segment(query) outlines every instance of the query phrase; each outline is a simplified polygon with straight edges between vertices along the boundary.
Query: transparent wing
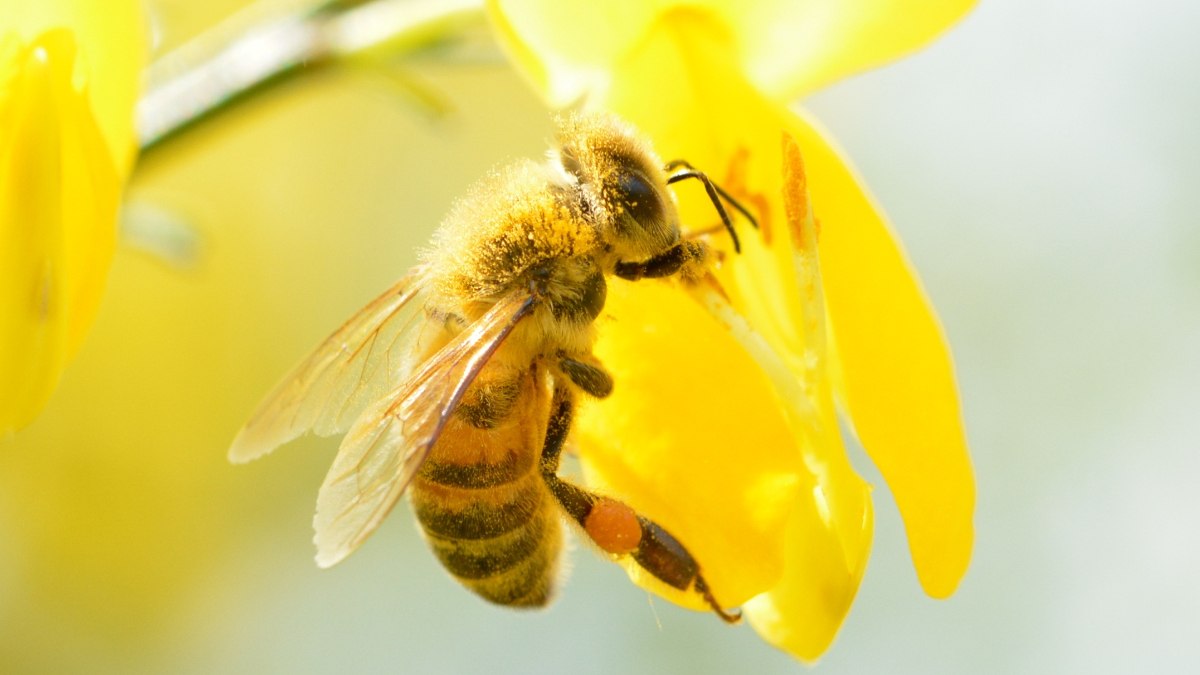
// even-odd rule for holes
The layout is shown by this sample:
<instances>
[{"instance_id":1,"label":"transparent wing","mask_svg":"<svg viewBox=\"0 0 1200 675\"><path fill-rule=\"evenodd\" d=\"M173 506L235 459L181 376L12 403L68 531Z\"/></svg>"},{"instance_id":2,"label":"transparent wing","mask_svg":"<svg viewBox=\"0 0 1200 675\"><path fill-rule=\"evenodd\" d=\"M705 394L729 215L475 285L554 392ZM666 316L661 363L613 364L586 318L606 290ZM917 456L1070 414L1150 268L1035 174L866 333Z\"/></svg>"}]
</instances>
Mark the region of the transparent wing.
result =
<instances>
[{"instance_id":1,"label":"transparent wing","mask_svg":"<svg viewBox=\"0 0 1200 675\"><path fill-rule=\"evenodd\" d=\"M255 459L310 430L322 436L344 431L365 407L387 393L401 380L409 329L420 315L423 302L412 302L425 294L425 269L419 265L347 321L280 382L262 403L234 440L228 455L231 461L241 463Z\"/></svg>"},{"instance_id":2,"label":"transparent wing","mask_svg":"<svg viewBox=\"0 0 1200 675\"><path fill-rule=\"evenodd\" d=\"M468 387L520 320L531 312L535 300L527 295L517 294L500 302L420 366L400 386L364 411L343 439L336 458L320 490L314 523L318 565L325 568L335 564L355 550L376 528L395 505L440 434Z\"/></svg>"}]
</instances>

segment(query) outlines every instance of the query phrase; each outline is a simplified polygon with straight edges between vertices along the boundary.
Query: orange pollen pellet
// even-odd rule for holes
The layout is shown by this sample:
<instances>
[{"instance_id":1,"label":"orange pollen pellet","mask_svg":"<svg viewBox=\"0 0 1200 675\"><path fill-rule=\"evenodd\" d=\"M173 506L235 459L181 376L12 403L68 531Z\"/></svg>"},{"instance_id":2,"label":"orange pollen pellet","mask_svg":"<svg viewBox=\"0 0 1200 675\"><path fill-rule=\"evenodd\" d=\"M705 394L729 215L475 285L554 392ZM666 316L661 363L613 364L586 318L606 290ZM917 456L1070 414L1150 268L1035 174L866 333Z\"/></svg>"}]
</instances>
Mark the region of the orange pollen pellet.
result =
<instances>
[{"instance_id":1,"label":"orange pollen pellet","mask_svg":"<svg viewBox=\"0 0 1200 675\"><path fill-rule=\"evenodd\" d=\"M641 536L641 528L634 511L628 506L620 502L606 498L601 498L593 506L584 523L585 530L591 539L602 549L610 554L619 555L627 554L637 549Z\"/></svg>"}]
</instances>

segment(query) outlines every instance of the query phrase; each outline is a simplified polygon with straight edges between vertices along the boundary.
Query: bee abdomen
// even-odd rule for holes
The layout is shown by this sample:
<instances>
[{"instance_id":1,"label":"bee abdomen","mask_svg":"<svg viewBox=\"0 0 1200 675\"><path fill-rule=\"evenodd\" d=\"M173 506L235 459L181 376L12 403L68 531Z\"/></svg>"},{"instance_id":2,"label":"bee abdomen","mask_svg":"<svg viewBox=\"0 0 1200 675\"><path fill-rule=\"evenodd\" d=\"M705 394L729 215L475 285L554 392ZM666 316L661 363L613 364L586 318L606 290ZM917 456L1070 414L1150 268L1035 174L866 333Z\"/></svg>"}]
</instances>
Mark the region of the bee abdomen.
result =
<instances>
[{"instance_id":1,"label":"bee abdomen","mask_svg":"<svg viewBox=\"0 0 1200 675\"><path fill-rule=\"evenodd\" d=\"M432 549L445 568L463 584L490 602L504 605L536 607L546 605L552 594L559 551L561 547L561 525L557 516L551 509L544 509L525 526L496 538L478 540L446 539L427 531L427 538Z\"/></svg>"},{"instance_id":2,"label":"bee abdomen","mask_svg":"<svg viewBox=\"0 0 1200 675\"><path fill-rule=\"evenodd\" d=\"M509 606L543 606L550 600L561 543L561 523L537 472L529 472L524 480L497 488L449 488L424 479L414 483L412 497L415 512L432 550L448 571L467 587L489 601Z\"/></svg>"},{"instance_id":3,"label":"bee abdomen","mask_svg":"<svg viewBox=\"0 0 1200 675\"><path fill-rule=\"evenodd\" d=\"M458 406L454 413L474 427L480 429L493 429L506 420L510 415L521 392L521 380L514 379L477 383Z\"/></svg>"},{"instance_id":4,"label":"bee abdomen","mask_svg":"<svg viewBox=\"0 0 1200 675\"><path fill-rule=\"evenodd\" d=\"M515 483L530 478L535 458L534 454L510 452L498 462L463 463L440 460L431 456L422 464L419 475L425 482L451 489L458 488L467 490L496 489L510 485L520 489Z\"/></svg>"}]
</instances>

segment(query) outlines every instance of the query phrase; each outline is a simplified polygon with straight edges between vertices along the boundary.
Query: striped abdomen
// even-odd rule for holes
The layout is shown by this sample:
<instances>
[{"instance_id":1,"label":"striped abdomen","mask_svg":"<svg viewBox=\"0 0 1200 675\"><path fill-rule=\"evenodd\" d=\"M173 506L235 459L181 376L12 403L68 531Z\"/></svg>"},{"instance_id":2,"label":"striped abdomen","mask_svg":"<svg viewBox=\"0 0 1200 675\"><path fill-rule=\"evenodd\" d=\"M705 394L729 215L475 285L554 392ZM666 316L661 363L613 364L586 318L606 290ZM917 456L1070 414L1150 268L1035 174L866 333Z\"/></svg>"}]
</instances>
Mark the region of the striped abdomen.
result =
<instances>
[{"instance_id":1,"label":"striped abdomen","mask_svg":"<svg viewBox=\"0 0 1200 675\"><path fill-rule=\"evenodd\" d=\"M549 405L531 367L521 371L491 363L469 391L410 486L410 498L429 545L447 570L467 587L493 603L516 606L543 606L550 600L562 541L560 513L540 473L540 455Z\"/></svg>"}]
</instances>

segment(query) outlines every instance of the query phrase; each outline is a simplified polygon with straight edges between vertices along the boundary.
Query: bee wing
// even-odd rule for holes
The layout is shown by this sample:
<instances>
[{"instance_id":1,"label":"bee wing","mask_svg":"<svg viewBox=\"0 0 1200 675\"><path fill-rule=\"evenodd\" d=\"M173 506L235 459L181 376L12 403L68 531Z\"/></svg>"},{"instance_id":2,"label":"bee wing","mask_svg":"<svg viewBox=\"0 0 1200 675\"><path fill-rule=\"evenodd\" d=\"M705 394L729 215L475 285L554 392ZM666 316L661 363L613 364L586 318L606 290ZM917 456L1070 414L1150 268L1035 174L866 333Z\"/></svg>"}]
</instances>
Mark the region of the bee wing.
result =
<instances>
[{"instance_id":1,"label":"bee wing","mask_svg":"<svg viewBox=\"0 0 1200 675\"><path fill-rule=\"evenodd\" d=\"M411 301L424 294L425 286L425 268L418 266L348 320L281 381L262 403L234 440L228 454L230 461L241 463L255 459L310 430L322 436L344 431L366 406L395 386L402 375L407 334L423 303Z\"/></svg>"},{"instance_id":2,"label":"bee wing","mask_svg":"<svg viewBox=\"0 0 1200 675\"><path fill-rule=\"evenodd\" d=\"M501 301L416 369L407 380L382 399L365 410L344 437L337 456L319 492L314 525L318 565L330 567L349 555L375 530L396 503L440 434L468 387L517 324L533 309L535 300L529 295L516 294Z\"/></svg>"}]
</instances>

